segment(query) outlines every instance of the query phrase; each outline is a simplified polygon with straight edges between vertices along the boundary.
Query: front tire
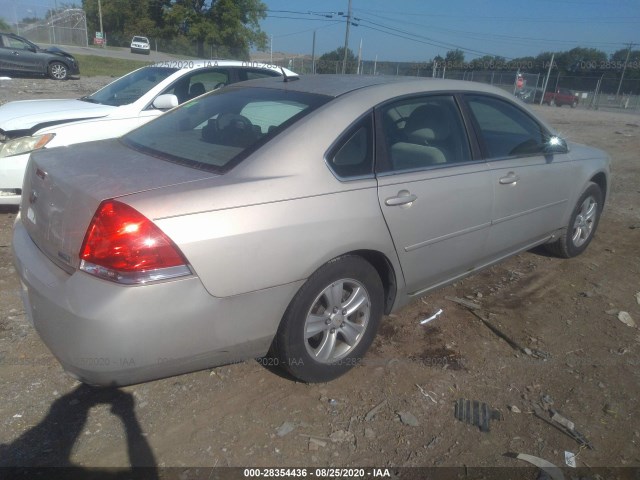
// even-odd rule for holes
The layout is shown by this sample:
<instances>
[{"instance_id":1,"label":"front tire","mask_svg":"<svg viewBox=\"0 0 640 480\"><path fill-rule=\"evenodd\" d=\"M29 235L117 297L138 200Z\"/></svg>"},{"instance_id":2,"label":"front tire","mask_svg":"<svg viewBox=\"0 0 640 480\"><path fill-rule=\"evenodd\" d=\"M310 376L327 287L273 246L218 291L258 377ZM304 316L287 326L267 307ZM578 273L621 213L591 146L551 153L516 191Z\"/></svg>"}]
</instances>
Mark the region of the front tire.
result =
<instances>
[{"instance_id":1,"label":"front tire","mask_svg":"<svg viewBox=\"0 0 640 480\"><path fill-rule=\"evenodd\" d=\"M50 78L54 80L66 80L68 77L68 69L66 65L60 62L52 62L48 68L48 73Z\"/></svg>"},{"instance_id":2,"label":"front tire","mask_svg":"<svg viewBox=\"0 0 640 480\"><path fill-rule=\"evenodd\" d=\"M602 191L596 183L591 183L580 197L573 211L566 229L558 240L546 246L551 253L564 258L570 258L581 254L588 246L595 234L599 221L603 205L603 195Z\"/></svg>"},{"instance_id":3,"label":"front tire","mask_svg":"<svg viewBox=\"0 0 640 480\"><path fill-rule=\"evenodd\" d=\"M330 261L315 272L300 289L286 311L271 349L271 354L279 365L299 380L310 383L330 381L344 374L359 362L373 341L382 315L384 292L381 280L375 268L361 257L347 255Z\"/></svg>"}]
</instances>

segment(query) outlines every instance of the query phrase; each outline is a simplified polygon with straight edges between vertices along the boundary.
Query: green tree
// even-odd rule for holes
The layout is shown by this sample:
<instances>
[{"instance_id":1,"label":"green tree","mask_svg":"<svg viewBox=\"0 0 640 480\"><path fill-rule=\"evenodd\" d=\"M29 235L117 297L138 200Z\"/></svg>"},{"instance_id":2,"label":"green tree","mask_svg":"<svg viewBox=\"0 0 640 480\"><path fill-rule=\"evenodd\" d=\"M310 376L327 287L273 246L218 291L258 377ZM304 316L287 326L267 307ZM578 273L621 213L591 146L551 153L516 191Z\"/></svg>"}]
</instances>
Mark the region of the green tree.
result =
<instances>
[{"instance_id":1,"label":"green tree","mask_svg":"<svg viewBox=\"0 0 640 480\"><path fill-rule=\"evenodd\" d=\"M8 32L11 30L10 26L4 19L0 18L0 31Z\"/></svg>"},{"instance_id":2,"label":"green tree","mask_svg":"<svg viewBox=\"0 0 640 480\"><path fill-rule=\"evenodd\" d=\"M627 59L628 48L615 51L611 56L611 62L612 66L617 68L621 72L627 60L627 69L626 67L624 78L628 80L635 79L640 79L640 50L630 50L628 60Z\"/></svg>"},{"instance_id":3,"label":"green tree","mask_svg":"<svg viewBox=\"0 0 640 480\"><path fill-rule=\"evenodd\" d=\"M577 47L565 52L556 53L556 58L560 71L564 73L570 72L577 73L591 72L599 68L608 58L607 54L603 51L593 48L587 48Z\"/></svg>"},{"instance_id":4,"label":"green tree","mask_svg":"<svg viewBox=\"0 0 640 480\"><path fill-rule=\"evenodd\" d=\"M196 44L196 55L204 58L204 47L206 43L213 45L220 56L229 56L248 59L250 47L254 46L260 49L265 49L267 42L267 36L260 28L259 22L266 17L266 5L259 0L213 0L208 2L204 0L177 0L164 10L164 19L166 25L172 28L177 34L185 36Z\"/></svg>"},{"instance_id":5,"label":"green tree","mask_svg":"<svg viewBox=\"0 0 640 480\"><path fill-rule=\"evenodd\" d=\"M463 51L459 49L454 49L456 50L451 50L446 53L445 60L447 69L460 69L464 68L464 64L465 56Z\"/></svg>"},{"instance_id":6,"label":"green tree","mask_svg":"<svg viewBox=\"0 0 640 480\"><path fill-rule=\"evenodd\" d=\"M324 54L319 58L316 64L316 72L320 74L330 74L341 73L342 69L342 64L344 57L344 47L340 47L335 50ZM353 74L357 72L357 60L354 53L351 49L347 49L347 58L346 73Z\"/></svg>"},{"instance_id":7,"label":"green tree","mask_svg":"<svg viewBox=\"0 0 640 480\"><path fill-rule=\"evenodd\" d=\"M139 0L135 2L128 0L111 0L101 2L102 10L103 29L107 38L107 42L111 45L128 46L131 39L134 35L141 35L152 37L158 34L156 25L149 14L153 10L155 2L151 0ZM100 31L98 4L98 0L83 0L83 8L86 12L88 32Z\"/></svg>"}]
</instances>

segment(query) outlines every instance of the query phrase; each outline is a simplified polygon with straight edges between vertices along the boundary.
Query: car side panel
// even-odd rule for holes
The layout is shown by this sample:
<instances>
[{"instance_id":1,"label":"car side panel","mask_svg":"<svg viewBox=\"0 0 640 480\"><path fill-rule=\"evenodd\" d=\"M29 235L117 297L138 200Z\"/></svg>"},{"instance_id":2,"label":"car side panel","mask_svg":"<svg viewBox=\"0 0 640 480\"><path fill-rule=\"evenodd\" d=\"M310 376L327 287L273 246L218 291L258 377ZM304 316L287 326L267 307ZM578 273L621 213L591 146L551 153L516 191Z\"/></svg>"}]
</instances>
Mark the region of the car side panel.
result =
<instances>
[{"instance_id":1,"label":"car side panel","mask_svg":"<svg viewBox=\"0 0 640 480\"><path fill-rule=\"evenodd\" d=\"M367 188L322 195L199 213L157 220L159 227L178 245L209 292L214 296L223 297L258 290L305 279L330 259L355 250L373 250L381 252L394 263L395 254L394 247L378 206L375 184ZM134 207L145 208L133 199L125 199ZM270 188L266 184L256 188Z\"/></svg>"},{"instance_id":2,"label":"car side panel","mask_svg":"<svg viewBox=\"0 0 640 480\"><path fill-rule=\"evenodd\" d=\"M534 156L494 161L488 163L494 195L494 206L492 214L492 226L487 245L488 253L493 257L500 257L511 251L517 251L548 236L552 232L562 227L564 214L574 194L573 174L574 168L568 154L559 154L551 156Z\"/></svg>"}]
</instances>

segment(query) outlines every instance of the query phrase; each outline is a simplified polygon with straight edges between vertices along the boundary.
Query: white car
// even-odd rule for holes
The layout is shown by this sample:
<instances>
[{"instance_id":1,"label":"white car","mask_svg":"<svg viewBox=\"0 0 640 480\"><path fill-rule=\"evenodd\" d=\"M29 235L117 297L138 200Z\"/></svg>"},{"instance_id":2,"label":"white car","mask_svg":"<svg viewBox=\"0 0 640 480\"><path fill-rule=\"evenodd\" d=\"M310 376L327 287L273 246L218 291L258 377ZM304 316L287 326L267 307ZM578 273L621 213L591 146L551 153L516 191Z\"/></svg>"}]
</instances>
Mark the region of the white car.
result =
<instances>
[{"instance_id":1,"label":"white car","mask_svg":"<svg viewBox=\"0 0 640 480\"><path fill-rule=\"evenodd\" d=\"M0 106L0 205L19 205L24 174L30 152L44 148L60 147L83 142L118 137L158 116L167 110L204 93L232 83L265 77L283 76L297 78L294 72L279 67L251 62L224 60L173 60L153 64L131 72L94 93L79 99L31 100L10 102Z\"/></svg>"},{"instance_id":2,"label":"white car","mask_svg":"<svg viewBox=\"0 0 640 480\"><path fill-rule=\"evenodd\" d=\"M131 53L140 53L144 54L149 55L150 51L150 43L147 37L139 36L134 36L132 40L130 45L130 49Z\"/></svg>"}]
</instances>

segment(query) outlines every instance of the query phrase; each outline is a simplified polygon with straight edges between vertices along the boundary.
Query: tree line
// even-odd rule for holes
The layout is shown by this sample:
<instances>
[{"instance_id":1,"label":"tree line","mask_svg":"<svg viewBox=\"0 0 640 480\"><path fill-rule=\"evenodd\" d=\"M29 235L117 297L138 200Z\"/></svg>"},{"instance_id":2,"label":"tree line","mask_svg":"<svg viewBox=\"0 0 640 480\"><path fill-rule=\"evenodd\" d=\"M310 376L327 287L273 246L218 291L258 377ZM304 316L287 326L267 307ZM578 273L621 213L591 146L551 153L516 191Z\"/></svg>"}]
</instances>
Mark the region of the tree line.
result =
<instances>
[{"instance_id":1,"label":"tree line","mask_svg":"<svg viewBox=\"0 0 640 480\"><path fill-rule=\"evenodd\" d=\"M267 6L259 0L137 0L133 2L129 0L110 0L101 2L102 18L102 29L105 33L108 44L116 46L128 46L134 34L148 37L163 50L205 58L211 57L249 59L250 48L265 49L267 44L267 35L260 29L260 21L266 17ZM100 31L98 0L82 0L82 7L86 13L88 32Z\"/></svg>"},{"instance_id":2,"label":"tree line","mask_svg":"<svg viewBox=\"0 0 640 480\"><path fill-rule=\"evenodd\" d=\"M600 49L577 47L567 51L553 52L543 52L535 56L528 56L509 59L504 57L488 55L466 61L464 51L457 49L448 51L445 56L437 55L431 60L420 62L409 62L409 68L403 68L404 72L415 75L421 72L425 74L429 71L436 71L440 73L444 70L468 71L472 70L483 71L491 70L500 71L520 71L521 73L546 74L551 65L553 73L564 76L591 77L602 76L609 77L620 75L625 69L625 79L640 79L640 50L620 49L610 55ZM341 64L344 57L344 47L340 47L319 57L316 70L317 73L336 73L336 64ZM347 53L347 73L356 73L358 64L355 54L349 49Z\"/></svg>"}]
</instances>

